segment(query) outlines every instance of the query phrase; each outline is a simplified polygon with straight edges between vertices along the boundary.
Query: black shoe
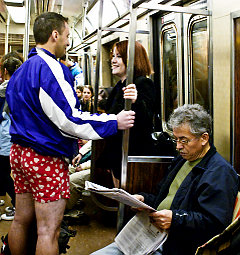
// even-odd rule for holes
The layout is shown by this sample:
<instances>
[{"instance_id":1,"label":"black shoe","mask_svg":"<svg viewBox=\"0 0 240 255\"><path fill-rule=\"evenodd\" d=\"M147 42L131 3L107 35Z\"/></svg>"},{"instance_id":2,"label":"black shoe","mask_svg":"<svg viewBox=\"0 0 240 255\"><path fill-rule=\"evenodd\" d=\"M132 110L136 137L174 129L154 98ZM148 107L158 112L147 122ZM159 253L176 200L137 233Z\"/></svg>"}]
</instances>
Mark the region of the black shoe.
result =
<instances>
[{"instance_id":1,"label":"black shoe","mask_svg":"<svg viewBox=\"0 0 240 255\"><path fill-rule=\"evenodd\" d=\"M76 202L76 207L78 210L82 210L85 206L85 202L81 199L78 199L77 204Z\"/></svg>"},{"instance_id":2,"label":"black shoe","mask_svg":"<svg viewBox=\"0 0 240 255\"><path fill-rule=\"evenodd\" d=\"M90 220L89 221L89 216L87 215L82 211L78 210L72 210L70 211L64 215L64 219L68 224L69 225L88 225Z\"/></svg>"}]
</instances>

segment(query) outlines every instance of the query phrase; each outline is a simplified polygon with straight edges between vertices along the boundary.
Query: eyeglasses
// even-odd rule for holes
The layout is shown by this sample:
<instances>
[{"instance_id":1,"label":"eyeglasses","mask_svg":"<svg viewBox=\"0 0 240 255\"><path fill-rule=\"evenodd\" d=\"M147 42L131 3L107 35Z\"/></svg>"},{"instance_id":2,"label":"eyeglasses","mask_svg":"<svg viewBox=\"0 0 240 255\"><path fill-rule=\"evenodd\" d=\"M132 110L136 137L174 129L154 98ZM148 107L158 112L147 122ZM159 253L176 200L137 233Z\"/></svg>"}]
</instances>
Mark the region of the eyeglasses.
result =
<instances>
[{"instance_id":1,"label":"eyeglasses","mask_svg":"<svg viewBox=\"0 0 240 255\"><path fill-rule=\"evenodd\" d=\"M188 138L177 139L171 138L172 142L177 144L178 142L182 144L183 145L185 145L192 141L196 139L197 139L199 138L186 139Z\"/></svg>"}]
</instances>

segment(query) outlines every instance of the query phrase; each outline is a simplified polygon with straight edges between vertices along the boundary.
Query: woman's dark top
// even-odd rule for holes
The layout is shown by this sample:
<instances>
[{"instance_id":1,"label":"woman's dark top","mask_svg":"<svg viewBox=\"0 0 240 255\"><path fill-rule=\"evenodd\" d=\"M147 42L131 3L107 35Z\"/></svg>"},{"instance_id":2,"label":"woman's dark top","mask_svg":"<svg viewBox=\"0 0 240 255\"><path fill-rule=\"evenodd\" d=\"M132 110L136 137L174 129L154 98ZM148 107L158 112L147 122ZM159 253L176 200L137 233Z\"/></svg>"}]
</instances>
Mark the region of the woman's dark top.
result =
<instances>
[{"instance_id":1,"label":"woman's dark top","mask_svg":"<svg viewBox=\"0 0 240 255\"><path fill-rule=\"evenodd\" d=\"M136 102L132 106L132 110L135 111L135 121L134 126L130 129L129 146L129 155L134 156L152 155L156 155L154 150L154 146L153 141L151 135L153 131L153 118L155 106L155 89L154 84L151 79L141 76L134 80L135 85L138 92L138 96ZM106 144L105 148L98 161L97 160L97 165L104 168L113 170L114 176L119 179L121 170L122 148L122 131L118 131L117 135L106 138ZM120 81L116 84L109 96L106 103L106 113L111 114L117 114L123 110L125 101L123 97L123 92L122 88L126 86L126 79L123 83Z\"/></svg>"},{"instance_id":2,"label":"woman's dark top","mask_svg":"<svg viewBox=\"0 0 240 255\"><path fill-rule=\"evenodd\" d=\"M94 106L93 101L91 98L90 100L86 101L86 102L82 100L80 100L81 107L81 111L86 112L94 113L93 112L93 107L94 109L93 104Z\"/></svg>"}]
</instances>

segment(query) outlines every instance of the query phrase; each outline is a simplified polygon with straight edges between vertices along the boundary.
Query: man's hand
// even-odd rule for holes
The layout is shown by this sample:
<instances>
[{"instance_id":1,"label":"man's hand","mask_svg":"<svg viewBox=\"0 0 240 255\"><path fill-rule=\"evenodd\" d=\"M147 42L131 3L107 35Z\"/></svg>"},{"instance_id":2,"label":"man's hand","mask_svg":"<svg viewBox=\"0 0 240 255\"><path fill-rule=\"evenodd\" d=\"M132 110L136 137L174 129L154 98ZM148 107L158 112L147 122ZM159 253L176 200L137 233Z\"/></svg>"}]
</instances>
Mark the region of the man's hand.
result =
<instances>
[{"instance_id":1,"label":"man's hand","mask_svg":"<svg viewBox=\"0 0 240 255\"><path fill-rule=\"evenodd\" d=\"M164 210L159 211L155 212L149 214L150 219L152 224L156 226L157 228L166 230L170 228L172 220L172 212L173 211L164 209Z\"/></svg>"},{"instance_id":2,"label":"man's hand","mask_svg":"<svg viewBox=\"0 0 240 255\"><path fill-rule=\"evenodd\" d=\"M74 66L74 62L73 62L70 60L67 61L67 66L70 67Z\"/></svg>"},{"instance_id":3,"label":"man's hand","mask_svg":"<svg viewBox=\"0 0 240 255\"><path fill-rule=\"evenodd\" d=\"M135 195L130 195L133 197L142 202L144 202L144 197L142 195L134 194ZM144 208L140 208L132 207L130 208L134 211L138 211L136 212L147 210Z\"/></svg>"},{"instance_id":4,"label":"man's hand","mask_svg":"<svg viewBox=\"0 0 240 255\"><path fill-rule=\"evenodd\" d=\"M128 99L132 100L132 103L135 103L137 99L137 90L135 84L131 84L127 85L127 86L123 88L124 95L124 99Z\"/></svg>"},{"instance_id":5,"label":"man's hand","mask_svg":"<svg viewBox=\"0 0 240 255\"><path fill-rule=\"evenodd\" d=\"M133 197L142 202L144 202L144 197L143 196L138 194L131 195L133 196Z\"/></svg>"},{"instance_id":6,"label":"man's hand","mask_svg":"<svg viewBox=\"0 0 240 255\"><path fill-rule=\"evenodd\" d=\"M79 172L83 170L82 169L81 165L80 165L75 168L75 172Z\"/></svg>"},{"instance_id":7,"label":"man's hand","mask_svg":"<svg viewBox=\"0 0 240 255\"><path fill-rule=\"evenodd\" d=\"M82 157L83 156L79 153L72 161L72 165L75 166L75 164L78 165Z\"/></svg>"},{"instance_id":8,"label":"man's hand","mask_svg":"<svg viewBox=\"0 0 240 255\"><path fill-rule=\"evenodd\" d=\"M134 123L135 116L135 112L131 110L129 111L123 111L125 110L121 111L121 112L117 114L117 117L118 129L123 130L133 127Z\"/></svg>"}]
</instances>

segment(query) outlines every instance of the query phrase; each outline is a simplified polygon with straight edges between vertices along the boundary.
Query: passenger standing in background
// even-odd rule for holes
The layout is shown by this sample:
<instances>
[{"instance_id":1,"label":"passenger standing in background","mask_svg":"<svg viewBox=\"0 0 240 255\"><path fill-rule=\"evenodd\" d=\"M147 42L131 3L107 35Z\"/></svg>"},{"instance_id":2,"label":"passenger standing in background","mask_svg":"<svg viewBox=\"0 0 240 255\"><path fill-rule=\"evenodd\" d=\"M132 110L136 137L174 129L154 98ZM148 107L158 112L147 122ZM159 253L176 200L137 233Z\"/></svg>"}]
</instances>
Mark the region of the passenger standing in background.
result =
<instances>
[{"instance_id":1,"label":"passenger standing in background","mask_svg":"<svg viewBox=\"0 0 240 255\"><path fill-rule=\"evenodd\" d=\"M153 73L152 68L145 49L139 42L135 42L135 49L134 72L134 84L136 85L137 95L137 100L132 100L132 109L136 112L135 126L130 130L129 151L129 155L155 155L153 140L151 135L153 131L153 118L155 106L155 88L152 80L146 77ZM118 114L124 107L124 99L123 95L126 84L127 72L126 68L127 66L127 55L128 41L126 40L114 44L112 51L111 61L112 69L112 74L118 76L120 79L111 92L104 106L106 113L111 113ZM111 170L115 178L120 179L121 177L122 138L122 132L120 131L116 135L106 139L106 145L104 150L97 163L98 167L100 167Z\"/></svg>"},{"instance_id":2,"label":"passenger standing in background","mask_svg":"<svg viewBox=\"0 0 240 255\"><path fill-rule=\"evenodd\" d=\"M83 88L81 102L80 100L81 104L81 109L83 112L87 111L88 112L93 113L94 108L93 95L94 97L93 92L93 87L90 85L84 85Z\"/></svg>"},{"instance_id":3,"label":"passenger standing in background","mask_svg":"<svg viewBox=\"0 0 240 255\"><path fill-rule=\"evenodd\" d=\"M9 133L10 126L11 122L9 114L9 109L6 100L6 91L8 84L10 78L15 71L19 68L22 63L19 59L15 57L11 57L11 54L8 54L9 57L7 59L6 55L2 58L1 65L1 76L4 81L0 86L0 196L2 192L6 193L7 192L11 199L12 206L5 208L6 213L0 216L0 219L9 220L13 220L15 212L15 197L14 184L13 180L11 176L10 156L10 149L12 144L11 141L11 137Z\"/></svg>"},{"instance_id":4,"label":"passenger standing in background","mask_svg":"<svg viewBox=\"0 0 240 255\"><path fill-rule=\"evenodd\" d=\"M69 192L68 159L73 156L73 146L77 138L90 139L100 139L117 133L117 129L125 129L133 126L135 117L133 111L123 111L117 115L92 115L88 113L84 113L79 110L80 105L73 86L73 78L68 67L56 60L66 54L66 49L69 45L69 34L68 19L57 13L47 12L37 17L34 23L33 29L36 46L29 54L29 59L14 73L9 82L6 93L7 101L10 109L11 123L10 133L13 144L11 148L10 159L14 180L16 196L16 210L14 219L9 232L9 245L12 255L26 255L29 242L29 233L35 220L37 221L37 234L36 255L59 255L58 241L60 226Z\"/></svg>"}]
</instances>

